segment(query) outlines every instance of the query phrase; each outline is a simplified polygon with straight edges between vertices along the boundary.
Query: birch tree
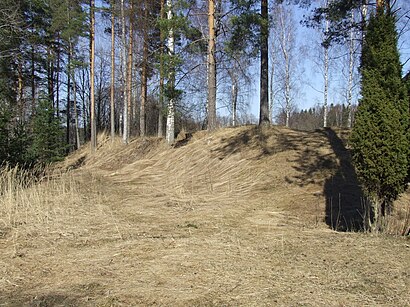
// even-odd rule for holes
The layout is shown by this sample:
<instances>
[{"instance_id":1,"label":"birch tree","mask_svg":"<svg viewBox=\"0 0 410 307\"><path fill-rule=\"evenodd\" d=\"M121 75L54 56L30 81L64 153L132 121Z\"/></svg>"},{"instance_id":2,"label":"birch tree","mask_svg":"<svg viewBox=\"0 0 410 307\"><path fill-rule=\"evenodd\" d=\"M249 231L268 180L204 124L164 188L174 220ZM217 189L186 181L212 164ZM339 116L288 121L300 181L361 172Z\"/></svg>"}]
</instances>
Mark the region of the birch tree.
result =
<instances>
[{"instance_id":1,"label":"birch tree","mask_svg":"<svg viewBox=\"0 0 410 307\"><path fill-rule=\"evenodd\" d=\"M215 19L215 0L208 0L208 26L209 30L208 47L208 108L207 106L208 114L208 130L214 130L216 127L216 58L215 51L216 53L216 48Z\"/></svg>"},{"instance_id":2,"label":"birch tree","mask_svg":"<svg viewBox=\"0 0 410 307\"><path fill-rule=\"evenodd\" d=\"M323 65L324 65L323 72L324 79L323 104L323 127L327 127L328 107L328 100L329 78L329 44L326 42L322 42L324 56ZM329 21L327 17L324 22L325 22L324 31L325 35L328 33L329 29ZM328 6L329 0L326 0L326 7Z\"/></svg>"},{"instance_id":3,"label":"birch tree","mask_svg":"<svg viewBox=\"0 0 410 307\"><path fill-rule=\"evenodd\" d=\"M122 90L123 108L122 125L123 143L127 144L129 140L129 136L128 107L128 98L126 86L127 75L126 70L127 72L127 66L126 35L125 12L125 7L124 0L121 0L121 58L122 82Z\"/></svg>"},{"instance_id":4,"label":"birch tree","mask_svg":"<svg viewBox=\"0 0 410 307\"><path fill-rule=\"evenodd\" d=\"M353 88L354 84L353 83L354 76L355 44L355 31L353 27L351 27L349 35L349 72L348 76L347 99L347 108L348 114L347 127L350 128L352 127L352 109L351 111L352 106ZM355 18L355 14L353 9L351 15L351 23L353 24Z\"/></svg>"},{"instance_id":5,"label":"birch tree","mask_svg":"<svg viewBox=\"0 0 410 307\"><path fill-rule=\"evenodd\" d=\"M168 98L167 114L166 133L166 140L168 144L172 144L174 142L175 126L175 96L171 93ZM175 54L175 47L174 30L172 25L168 31L167 48L168 46L168 55L171 61ZM172 63L168 73L168 91L174 92L175 82L175 72ZM173 5L172 0L167 0L166 5L167 3L167 20L170 21L173 19Z\"/></svg>"},{"instance_id":6,"label":"birch tree","mask_svg":"<svg viewBox=\"0 0 410 307\"><path fill-rule=\"evenodd\" d=\"M143 19L142 25L143 47L141 74L141 88L140 111L140 135L141 137L145 136L146 130L146 111L148 83L148 51L149 53L148 46L148 42L149 38L148 33L148 16L149 16L148 12L150 8L147 0L144 0L142 19Z\"/></svg>"},{"instance_id":7,"label":"birch tree","mask_svg":"<svg viewBox=\"0 0 410 307\"><path fill-rule=\"evenodd\" d=\"M278 4L273 11L273 17L272 40L275 41L274 50L276 60L275 71L272 75L276 82L276 89L272 88L271 92L273 97L273 92L278 93L275 95L277 100L281 100L285 116L285 124L288 128L290 125L290 118L292 109L294 106L294 98L297 92L297 69L300 56L296 54L296 34L295 21L292 10L288 8L284 5Z\"/></svg>"}]
</instances>

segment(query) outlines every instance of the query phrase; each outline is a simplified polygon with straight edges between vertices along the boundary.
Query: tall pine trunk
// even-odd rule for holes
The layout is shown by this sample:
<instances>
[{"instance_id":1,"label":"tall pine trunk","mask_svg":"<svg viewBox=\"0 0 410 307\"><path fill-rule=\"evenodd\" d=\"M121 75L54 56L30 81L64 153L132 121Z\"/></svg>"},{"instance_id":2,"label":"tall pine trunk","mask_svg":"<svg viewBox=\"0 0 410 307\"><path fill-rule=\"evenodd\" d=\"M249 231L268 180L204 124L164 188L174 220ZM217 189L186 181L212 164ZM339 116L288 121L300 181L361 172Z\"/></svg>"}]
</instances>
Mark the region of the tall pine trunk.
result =
<instances>
[{"instance_id":1,"label":"tall pine trunk","mask_svg":"<svg viewBox=\"0 0 410 307\"><path fill-rule=\"evenodd\" d=\"M55 106L57 118L59 119L60 115L59 105L60 95L59 97L60 81L60 47L61 49L60 40L60 35L58 32L57 37L57 51L56 58L57 56L56 78L56 86L55 84L56 90L56 101Z\"/></svg>"},{"instance_id":2,"label":"tall pine trunk","mask_svg":"<svg viewBox=\"0 0 410 307\"><path fill-rule=\"evenodd\" d=\"M67 61L67 93L66 114L66 136L67 152L68 154L71 150L70 128L71 120L71 60L72 54L71 47L72 49L71 42L69 44L68 58Z\"/></svg>"},{"instance_id":3,"label":"tall pine trunk","mask_svg":"<svg viewBox=\"0 0 410 307\"><path fill-rule=\"evenodd\" d=\"M141 93L140 116L140 137L144 137L146 133L146 115L147 93L147 83L148 75L147 77L148 55L148 2L149 1L145 0L144 3L143 38L143 53L141 73Z\"/></svg>"},{"instance_id":4,"label":"tall pine trunk","mask_svg":"<svg viewBox=\"0 0 410 307\"><path fill-rule=\"evenodd\" d=\"M36 109L35 96L36 91L35 72L35 52L34 45L32 45L31 48L31 96L32 110L32 114L34 114Z\"/></svg>"},{"instance_id":5,"label":"tall pine trunk","mask_svg":"<svg viewBox=\"0 0 410 307\"><path fill-rule=\"evenodd\" d=\"M160 77L159 84L159 95L158 118L158 137L162 137L163 135L163 121L164 93L164 81L165 77L164 68L164 50L165 48L164 43L166 36L165 32L161 26L160 33L160 74L159 79ZM164 4L165 6L164 0L161 0L160 6L161 4L160 17L161 21L165 19L165 11Z\"/></svg>"},{"instance_id":6,"label":"tall pine trunk","mask_svg":"<svg viewBox=\"0 0 410 307\"><path fill-rule=\"evenodd\" d=\"M270 125L269 106L268 95L269 89L269 85L268 52L269 52L268 45L269 29L268 6L268 0L261 0L261 14L260 37L260 41L261 45L260 52L260 111L259 125Z\"/></svg>"},{"instance_id":7,"label":"tall pine trunk","mask_svg":"<svg viewBox=\"0 0 410 307\"><path fill-rule=\"evenodd\" d=\"M91 19L90 28L90 105L91 111L90 109L91 135L91 152L95 152L97 145L96 129L95 112L95 91L94 87L95 75L95 14L94 9L95 11L95 5L94 0L90 0L90 21Z\"/></svg>"},{"instance_id":8,"label":"tall pine trunk","mask_svg":"<svg viewBox=\"0 0 410 307\"><path fill-rule=\"evenodd\" d=\"M134 14L133 0L131 0L130 3L130 15L129 36L128 49L127 72L127 76L126 80L127 84L127 118L126 120L128 124L127 131L127 137L126 135L127 142L129 141L130 133L130 128L132 109L131 111L132 101L132 73L133 59L132 55L133 45L133 34L134 22L134 18L133 14Z\"/></svg>"},{"instance_id":9,"label":"tall pine trunk","mask_svg":"<svg viewBox=\"0 0 410 307\"><path fill-rule=\"evenodd\" d=\"M49 41L47 48L47 81L48 97L54 108L54 63L52 53L52 47L50 42Z\"/></svg>"},{"instance_id":10,"label":"tall pine trunk","mask_svg":"<svg viewBox=\"0 0 410 307\"><path fill-rule=\"evenodd\" d=\"M111 73L110 96L110 124L111 136L111 140L114 141L115 135L115 117L114 98L115 98L114 94L115 82L115 16L114 12L115 8L115 0L111 0Z\"/></svg>"}]
</instances>

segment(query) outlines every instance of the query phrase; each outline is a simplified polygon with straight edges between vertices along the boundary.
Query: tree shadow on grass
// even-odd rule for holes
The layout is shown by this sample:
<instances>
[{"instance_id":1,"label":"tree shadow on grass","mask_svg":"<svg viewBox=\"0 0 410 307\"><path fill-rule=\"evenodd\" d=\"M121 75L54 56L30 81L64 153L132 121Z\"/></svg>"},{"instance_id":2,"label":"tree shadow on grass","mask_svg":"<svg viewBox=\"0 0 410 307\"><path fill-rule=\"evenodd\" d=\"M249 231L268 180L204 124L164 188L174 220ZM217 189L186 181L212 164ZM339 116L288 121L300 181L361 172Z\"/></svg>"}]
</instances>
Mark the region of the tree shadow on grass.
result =
<instances>
[{"instance_id":1,"label":"tree shadow on grass","mask_svg":"<svg viewBox=\"0 0 410 307\"><path fill-rule=\"evenodd\" d=\"M239 153L243 150L256 149L259 153L254 156L255 161L267 156L274 155L284 151L297 149L297 143L301 141L299 137L293 136L285 135L276 128L271 126L267 131L257 126L254 126L244 130L232 136L223 138L221 140L222 146L212 151L221 159L222 159L233 154Z\"/></svg>"},{"instance_id":2,"label":"tree shadow on grass","mask_svg":"<svg viewBox=\"0 0 410 307\"><path fill-rule=\"evenodd\" d=\"M327 137L332 148L339 161L339 165L336 173L325 181L324 188L324 194L326 198L326 222L329 227L335 230L342 231L358 231L363 230L365 213L363 204L364 196L363 192L359 184L355 170L351 162L351 157L350 152L345 146L342 140L333 129L328 128L323 131Z\"/></svg>"},{"instance_id":3,"label":"tree shadow on grass","mask_svg":"<svg viewBox=\"0 0 410 307\"><path fill-rule=\"evenodd\" d=\"M265 133L260 127L251 127L221 141L222 146L213 151L221 159L232 154L238 153L243 150L256 149L257 154L252 157L257 160L286 151L297 151L297 159L288 158L288 162L293 164L298 174L284 177L288 184L296 184L302 187L306 187L310 184L322 184L324 177L323 191L326 201L325 221L330 228L340 231L359 231L363 229L363 224L365 211L363 206L364 194L359 184L355 170L351 162L350 152L345 146L342 140L335 131L329 128L308 132L295 133L291 130L285 133L285 130L272 127ZM323 149L328 143L334 152L325 154Z\"/></svg>"}]
</instances>

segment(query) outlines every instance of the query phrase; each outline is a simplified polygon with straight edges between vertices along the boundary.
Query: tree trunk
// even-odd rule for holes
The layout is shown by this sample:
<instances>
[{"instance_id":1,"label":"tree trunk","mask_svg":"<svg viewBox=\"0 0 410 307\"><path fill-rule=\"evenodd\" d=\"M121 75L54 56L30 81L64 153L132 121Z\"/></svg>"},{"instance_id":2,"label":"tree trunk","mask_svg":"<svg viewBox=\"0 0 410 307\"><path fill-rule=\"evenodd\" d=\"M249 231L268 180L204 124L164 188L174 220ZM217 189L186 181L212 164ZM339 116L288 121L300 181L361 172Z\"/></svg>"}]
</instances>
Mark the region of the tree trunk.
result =
<instances>
[{"instance_id":1,"label":"tree trunk","mask_svg":"<svg viewBox=\"0 0 410 307\"><path fill-rule=\"evenodd\" d=\"M134 22L133 13L134 15L133 8L133 0L131 0L130 3L130 15L129 36L128 49L127 72L127 106L126 105L127 113L127 120L126 120L128 124L127 131L127 137L126 135L127 142L129 141L130 133L131 112L132 94L132 72L133 60L132 56L133 44L133 34Z\"/></svg>"},{"instance_id":2,"label":"tree trunk","mask_svg":"<svg viewBox=\"0 0 410 307\"><path fill-rule=\"evenodd\" d=\"M35 102L35 94L36 90L35 77L35 54L34 47L32 44L31 49L31 90L32 114L35 114L36 107Z\"/></svg>"},{"instance_id":3,"label":"tree trunk","mask_svg":"<svg viewBox=\"0 0 410 307\"><path fill-rule=\"evenodd\" d=\"M147 26L148 20L148 2L149 1L145 0L144 3L143 38L143 55L142 59L141 78L141 93L140 116L140 137L144 137L146 133L146 121L145 123L146 114L147 92L147 83L148 75L147 77L148 55L148 30Z\"/></svg>"},{"instance_id":4,"label":"tree trunk","mask_svg":"<svg viewBox=\"0 0 410 307\"><path fill-rule=\"evenodd\" d=\"M349 74L348 83L347 104L347 110L348 114L347 127L350 128L352 127L352 113L351 109L352 101L353 83L354 65L354 31L353 26L350 30L349 45ZM351 15L351 22L353 25L354 21L354 10L352 10Z\"/></svg>"},{"instance_id":5,"label":"tree trunk","mask_svg":"<svg viewBox=\"0 0 410 307\"><path fill-rule=\"evenodd\" d=\"M231 88L232 94L232 126L234 126L235 127L237 123L236 116L237 108L237 104L238 90L237 81L235 78L232 84L232 90Z\"/></svg>"},{"instance_id":6,"label":"tree trunk","mask_svg":"<svg viewBox=\"0 0 410 307\"><path fill-rule=\"evenodd\" d=\"M286 127L290 127L290 122L289 124L290 118L291 106L290 87L290 70L289 65L290 65L289 61L290 61L288 57L285 55L285 62L286 67L285 74L285 100L286 120Z\"/></svg>"},{"instance_id":7,"label":"tree trunk","mask_svg":"<svg viewBox=\"0 0 410 307\"><path fill-rule=\"evenodd\" d=\"M70 128L71 118L71 58L72 54L71 47L72 49L71 42L69 44L68 58L67 61L67 93L66 114L66 136L67 152L68 154L71 150Z\"/></svg>"},{"instance_id":8,"label":"tree trunk","mask_svg":"<svg viewBox=\"0 0 410 307\"><path fill-rule=\"evenodd\" d=\"M229 75L231 80L231 98L232 118L232 125L233 127L236 126L237 122L236 116L237 108L238 87L238 82L237 77L235 73L236 69L235 65L233 68L234 69L229 69L228 72Z\"/></svg>"},{"instance_id":9,"label":"tree trunk","mask_svg":"<svg viewBox=\"0 0 410 307\"><path fill-rule=\"evenodd\" d=\"M324 52L324 94L323 113L323 127L327 127L328 125L328 87L329 79L328 75L329 67L329 54L328 49L329 48L325 47Z\"/></svg>"},{"instance_id":10,"label":"tree trunk","mask_svg":"<svg viewBox=\"0 0 410 307\"><path fill-rule=\"evenodd\" d=\"M260 59L260 112L259 125L270 125L269 106L268 96L269 86L268 82L269 80L268 55L269 50L268 47L269 25L268 12L268 0L261 0L261 17L260 38L261 42Z\"/></svg>"},{"instance_id":11,"label":"tree trunk","mask_svg":"<svg viewBox=\"0 0 410 307\"><path fill-rule=\"evenodd\" d=\"M95 114L95 91L94 87L95 73L95 16L94 12L95 8L95 4L94 0L90 0L90 21L91 19L90 28L90 108L91 108L90 112L91 116L90 120L91 124L91 153L95 152L97 145L96 129Z\"/></svg>"},{"instance_id":12,"label":"tree trunk","mask_svg":"<svg viewBox=\"0 0 410 307\"><path fill-rule=\"evenodd\" d=\"M270 72L270 76L269 85L270 83L269 92L269 114L271 122L272 124L274 121L274 85L275 67L275 60L273 59L272 58ZM271 58L275 56L274 53Z\"/></svg>"},{"instance_id":13,"label":"tree trunk","mask_svg":"<svg viewBox=\"0 0 410 307\"><path fill-rule=\"evenodd\" d=\"M368 0L362 0L361 11L361 45L363 48L363 45L365 37L365 32L367 20L368 10Z\"/></svg>"},{"instance_id":14,"label":"tree trunk","mask_svg":"<svg viewBox=\"0 0 410 307\"><path fill-rule=\"evenodd\" d=\"M127 67L126 63L127 55L126 48L125 25L124 1L125 0L121 0L121 17L122 23L121 21L122 26L121 37L122 45L121 43L122 50L121 54L122 54L122 81L123 90L122 88L123 108L123 118L122 120L123 124L123 128L122 132L123 136L123 141L126 145L128 142L128 138L129 134L128 129L129 129L128 116L128 109L127 96L128 98L126 87L126 71Z\"/></svg>"},{"instance_id":15,"label":"tree trunk","mask_svg":"<svg viewBox=\"0 0 410 307\"><path fill-rule=\"evenodd\" d=\"M24 109L23 92L24 88L23 83L23 66L21 57L19 55L18 60L18 75L17 94L17 99L19 110L19 116L21 121L24 121Z\"/></svg>"},{"instance_id":16,"label":"tree trunk","mask_svg":"<svg viewBox=\"0 0 410 307\"><path fill-rule=\"evenodd\" d=\"M110 122L111 140L114 141L115 135L115 117L114 101L115 75L115 16L114 12L115 8L115 0L111 0L111 73L110 96Z\"/></svg>"},{"instance_id":17,"label":"tree trunk","mask_svg":"<svg viewBox=\"0 0 410 307\"><path fill-rule=\"evenodd\" d=\"M166 130L166 140L168 144L172 144L174 142L175 124L175 105L174 96L173 92L169 98L168 105L167 121ZM170 57L174 56L175 47L174 42L174 32L172 27L171 27L168 34L168 52ZM174 93L175 79L175 74L174 69L175 68L171 67L168 78L169 86L168 86ZM173 19L172 0L167 0L166 5L167 3L167 18L169 21Z\"/></svg>"},{"instance_id":18,"label":"tree trunk","mask_svg":"<svg viewBox=\"0 0 410 307\"><path fill-rule=\"evenodd\" d=\"M329 74L329 48L328 46L324 46L324 92L323 113L323 127L327 127L328 125L328 121L327 123L328 117L328 94ZM325 21L325 33L327 33L329 29L329 21L327 18ZM328 6L328 2L326 2L326 6Z\"/></svg>"},{"instance_id":19,"label":"tree trunk","mask_svg":"<svg viewBox=\"0 0 410 307\"><path fill-rule=\"evenodd\" d=\"M104 120L103 113L103 109L105 109L103 105L104 101L103 100L103 84L104 66L105 65L103 61L100 61L99 64L100 65L99 70L99 75L97 79L96 100L95 106L96 108L96 112L95 116L96 122L96 127L97 131L101 131L103 128L103 118Z\"/></svg>"},{"instance_id":20,"label":"tree trunk","mask_svg":"<svg viewBox=\"0 0 410 307\"><path fill-rule=\"evenodd\" d=\"M52 57L52 48L50 42L47 48L47 77L48 93L48 97L54 108L54 65Z\"/></svg>"},{"instance_id":21,"label":"tree trunk","mask_svg":"<svg viewBox=\"0 0 410 307\"><path fill-rule=\"evenodd\" d=\"M74 113L75 125L76 143L76 149L79 149L81 145L80 143L79 126L78 114L77 107L77 93L76 86L77 88L75 77L75 71L73 71L73 101Z\"/></svg>"},{"instance_id":22,"label":"tree trunk","mask_svg":"<svg viewBox=\"0 0 410 307\"><path fill-rule=\"evenodd\" d=\"M60 35L58 32L57 39L57 45L58 43L57 51L57 55L56 80L56 113L58 120L60 116L59 103L59 98L60 80L59 81L60 73Z\"/></svg>"},{"instance_id":23,"label":"tree trunk","mask_svg":"<svg viewBox=\"0 0 410 307\"><path fill-rule=\"evenodd\" d=\"M208 16L209 38L208 45L208 130L211 131L216 128L216 59L215 55L216 47L215 24L215 0L209 0L208 3L209 7Z\"/></svg>"},{"instance_id":24,"label":"tree trunk","mask_svg":"<svg viewBox=\"0 0 410 307\"><path fill-rule=\"evenodd\" d=\"M165 32L161 27L160 32L160 66L159 95L158 118L158 137L163 137L163 118L164 96L164 78L165 80L164 71L164 50L165 48L164 43L166 36ZM161 21L165 19L165 11L164 4L165 6L164 0L161 0L161 6L160 17Z\"/></svg>"}]
</instances>

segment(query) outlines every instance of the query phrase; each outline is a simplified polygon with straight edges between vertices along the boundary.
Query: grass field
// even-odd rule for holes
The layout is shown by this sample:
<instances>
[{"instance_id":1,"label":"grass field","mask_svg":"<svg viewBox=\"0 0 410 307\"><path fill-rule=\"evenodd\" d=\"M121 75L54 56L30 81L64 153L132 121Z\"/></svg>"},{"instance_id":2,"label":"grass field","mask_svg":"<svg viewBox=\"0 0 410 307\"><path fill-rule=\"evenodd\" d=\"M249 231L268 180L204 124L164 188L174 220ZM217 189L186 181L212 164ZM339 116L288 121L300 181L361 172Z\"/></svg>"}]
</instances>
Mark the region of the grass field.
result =
<instances>
[{"instance_id":1,"label":"grass field","mask_svg":"<svg viewBox=\"0 0 410 307\"><path fill-rule=\"evenodd\" d=\"M4 169L0 174L0 306L410 306L410 239L400 235L410 227L410 194L405 194L395 204L395 212L386 223L384 234L374 234L363 231L363 219L366 214L365 202L346 149L345 132L328 129L311 132L299 132L274 126L260 132L255 126L217 130L213 135L201 131L172 149L156 138L136 139L126 146L101 136L98 150L92 157L86 147L70 156L62 163L35 179L30 174L14 169Z\"/></svg>"}]
</instances>

